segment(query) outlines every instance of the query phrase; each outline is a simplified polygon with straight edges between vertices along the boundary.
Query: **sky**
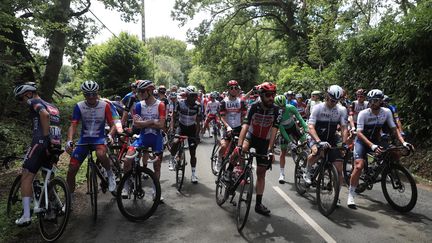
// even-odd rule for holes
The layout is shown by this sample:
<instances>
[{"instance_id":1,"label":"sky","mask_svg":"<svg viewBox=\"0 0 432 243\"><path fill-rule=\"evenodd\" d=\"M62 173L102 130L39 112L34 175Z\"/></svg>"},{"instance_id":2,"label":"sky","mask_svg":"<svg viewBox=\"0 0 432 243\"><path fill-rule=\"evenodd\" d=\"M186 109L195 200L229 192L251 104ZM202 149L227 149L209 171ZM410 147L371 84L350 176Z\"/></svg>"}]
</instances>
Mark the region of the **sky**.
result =
<instances>
[{"instance_id":1,"label":"sky","mask_svg":"<svg viewBox=\"0 0 432 243\"><path fill-rule=\"evenodd\" d=\"M189 28L193 28L199 25L200 22L207 17L206 14L200 14L190 21L183 27L179 27L179 22L175 21L171 18L171 11L173 8L175 0L145 0L146 38L161 36L169 36L179 40L186 41L186 33ZM96 1L92 1L91 10L113 33L117 35L123 31L136 35L141 39L141 16L136 23L126 23L121 21L119 13L112 11L106 10L100 2ZM107 29L103 28L98 36L96 36L93 43L98 44L106 41L113 36ZM91 13L87 13L88 16L93 17Z\"/></svg>"}]
</instances>

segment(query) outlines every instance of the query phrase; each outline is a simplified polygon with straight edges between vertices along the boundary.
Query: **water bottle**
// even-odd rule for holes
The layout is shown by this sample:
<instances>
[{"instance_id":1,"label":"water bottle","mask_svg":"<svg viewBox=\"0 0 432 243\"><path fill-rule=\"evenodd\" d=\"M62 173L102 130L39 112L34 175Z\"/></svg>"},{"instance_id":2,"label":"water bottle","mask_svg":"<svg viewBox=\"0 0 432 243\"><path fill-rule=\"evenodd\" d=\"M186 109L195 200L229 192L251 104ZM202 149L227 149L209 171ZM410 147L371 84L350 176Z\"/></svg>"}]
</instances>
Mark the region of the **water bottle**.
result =
<instances>
[{"instance_id":1,"label":"water bottle","mask_svg":"<svg viewBox=\"0 0 432 243\"><path fill-rule=\"evenodd\" d=\"M38 181L37 179L33 181L33 188L35 196L38 199L39 198L41 193L41 189L42 185L41 186L39 179Z\"/></svg>"}]
</instances>

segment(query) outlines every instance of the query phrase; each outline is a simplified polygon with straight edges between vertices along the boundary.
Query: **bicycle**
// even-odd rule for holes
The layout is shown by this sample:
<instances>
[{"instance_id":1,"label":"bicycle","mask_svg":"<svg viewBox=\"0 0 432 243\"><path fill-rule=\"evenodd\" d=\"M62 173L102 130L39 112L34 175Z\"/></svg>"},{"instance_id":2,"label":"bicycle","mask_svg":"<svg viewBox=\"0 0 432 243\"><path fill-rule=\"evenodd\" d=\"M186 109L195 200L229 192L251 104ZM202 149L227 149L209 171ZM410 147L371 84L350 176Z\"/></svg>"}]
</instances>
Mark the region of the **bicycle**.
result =
<instances>
[{"instance_id":1,"label":"bicycle","mask_svg":"<svg viewBox=\"0 0 432 243\"><path fill-rule=\"evenodd\" d=\"M176 175L176 187L179 192L180 192L183 185L184 179L185 168L187 164L184 149L185 151L185 140L192 139L196 140L197 138L188 137L188 136L179 135L175 135L174 138L179 139L180 145L180 146L174 158L177 158L173 161L175 161L173 165L175 169ZM189 147L193 146L195 144L189 144Z\"/></svg>"},{"instance_id":2,"label":"bicycle","mask_svg":"<svg viewBox=\"0 0 432 243\"><path fill-rule=\"evenodd\" d=\"M322 157L317 161L316 166L311 169L312 176L311 178L312 184L307 184L303 178L303 173L306 172L307 157L307 153L304 152L299 154L295 163L295 168L294 179L296 190L300 196L304 194L310 186L316 187L316 198L319 211L326 217L330 215L336 208L339 195L339 190L340 186L338 173L336 168L328 159L328 154L330 150L344 150L344 147L332 147L324 150L324 157ZM321 148L319 148L318 153L320 153Z\"/></svg>"},{"instance_id":3,"label":"bicycle","mask_svg":"<svg viewBox=\"0 0 432 243\"><path fill-rule=\"evenodd\" d=\"M214 140L214 144L215 144L219 143L218 136L220 136L219 125L217 121L216 123L216 119L212 119L210 122L210 124L212 128L212 133Z\"/></svg>"},{"instance_id":4,"label":"bicycle","mask_svg":"<svg viewBox=\"0 0 432 243\"><path fill-rule=\"evenodd\" d=\"M380 182L384 196L391 207L396 210L402 213L409 212L415 207L417 200L417 187L414 178L408 170L400 164L398 159L394 159L403 156L409 156L412 151L402 146L391 146L384 150L380 155L368 154L373 160L372 163L368 163L367 158L365 161L365 166L360 177L361 182L356 189L356 193L361 193L366 190L372 190L374 184ZM343 172L348 185L351 176L354 160L352 158L344 160ZM400 202L396 199L402 199L406 198ZM393 191L395 195L391 195Z\"/></svg>"},{"instance_id":5,"label":"bicycle","mask_svg":"<svg viewBox=\"0 0 432 243\"><path fill-rule=\"evenodd\" d=\"M154 163L158 159L157 156L151 156L152 152L151 148L143 147L137 147L135 155L127 156L126 154L126 158L135 159L131 170L125 173L118 186L117 191L117 204L120 211L124 217L131 221L144 221L154 214L160 202L161 194L161 189L159 180L156 177L153 171L146 167L142 167L140 163L143 153L149 153L149 157L156 157L153 159L146 162L149 163ZM127 191L127 196L122 195L123 190Z\"/></svg>"},{"instance_id":6,"label":"bicycle","mask_svg":"<svg viewBox=\"0 0 432 243\"><path fill-rule=\"evenodd\" d=\"M238 231L241 232L247 221L252 199L254 182L253 177L253 170L252 165L254 156L268 159L270 155L261 155L251 151L243 153L245 161L244 167L240 168L241 166L239 162L232 173L228 171L228 167L230 164L230 159L228 158L224 161L216 181L216 203L221 207L227 200L231 194L230 204L231 202L236 208L236 223ZM233 203L237 189L239 190L239 197L237 203ZM226 182L223 178L231 177L230 182Z\"/></svg>"},{"instance_id":7,"label":"bicycle","mask_svg":"<svg viewBox=\"0 0 432 243\"><path fill-rule=\"evenodd\" d=\"M37 175L33 181L33 208L30 212L36 214L39 220L39 230L44 240L52 242L61 237L66 227L70 215L71 199L67 184L64 179L54 175L57 170L58 170L55 165L58 161L58 157L64 150L56 149L50 151L52 156L49 161L52 166L52 168L41 167L40 171L44 180L40 182ZM7 215L10 219L14 220L22 215L23 211L22 206L21 183L21 174L15 178L8 196L7 205Z\"/></svg>"},{"instance_id":8,"label":"bicycle","mask_svg":"<svg viewBox=\"0 0 432 243\"><path fill-rule=\"evenodd\" d=\"M218 144L215 144L212 150L212 154L210 158L211 162L211 166L212 172L215 176L217 176L220 169L221 164L218 163L219 159L219 157L220 143L216 143ZM231 137L230 141L225 152L224 153L223 158L222 156L221 161L224 161L227 156L231 154L234 149L236 145L238 140L238 136L234 136L231 131L226 136Z\"/></svg>"}]
</instances>

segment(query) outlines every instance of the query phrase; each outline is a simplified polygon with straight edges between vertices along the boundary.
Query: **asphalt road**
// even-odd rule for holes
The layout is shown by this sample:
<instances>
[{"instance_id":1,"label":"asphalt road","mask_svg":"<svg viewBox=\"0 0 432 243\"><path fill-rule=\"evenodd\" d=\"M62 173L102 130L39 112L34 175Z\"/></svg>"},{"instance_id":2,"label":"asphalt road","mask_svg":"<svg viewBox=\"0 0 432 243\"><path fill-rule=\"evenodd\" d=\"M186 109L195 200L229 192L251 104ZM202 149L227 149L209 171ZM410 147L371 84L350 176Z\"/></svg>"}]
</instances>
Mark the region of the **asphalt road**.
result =
<instances>
[{"instance_id":1,"label":"asphalt road","mask_svg":"<svg viewBox=\"0 0 432 243\"><path fill-rule=\"evenodd\" d=\"M168 170L168 157L166 152L163 162L161 180L162 195L165 199L165 204L160 205L154 215L145 222L136 223L126 220L119 211L115 201L110 194L100 195L98 223L93 223L87 197L82 196L82 203L87 203L82 211L72 212L71 219L65 233L59 241L64 242L327 242L431 242L432 236L432 191L418 184L418 199L416 207L410 213L402 214L390 208L382 193L380 185L376 184L373 190L367 191L357 198L357 210L350 209L346 206L347 188L343 186L341 193L342 206L327 218L320 214L315 203L315 190L311 189L302 197L296 193L293 182L293 161L287 156L286 183L282 185L278 183L279 170L278 157L272 171L268 171L263 202L271 211L271 216L267 217L256 214L252 209L242 234L238 233L235 222L235 207L226 202L221 208L215 203L215 178L211 172L209 159L213 141L207 138L198 146L197 153L198 159L197 172L199 184L190 184L190 165L187 165L185 183L181 194L175 188L175 173ZM255 203L255 194L252 203L252 208Z\"/></svg>"}]
</instances>

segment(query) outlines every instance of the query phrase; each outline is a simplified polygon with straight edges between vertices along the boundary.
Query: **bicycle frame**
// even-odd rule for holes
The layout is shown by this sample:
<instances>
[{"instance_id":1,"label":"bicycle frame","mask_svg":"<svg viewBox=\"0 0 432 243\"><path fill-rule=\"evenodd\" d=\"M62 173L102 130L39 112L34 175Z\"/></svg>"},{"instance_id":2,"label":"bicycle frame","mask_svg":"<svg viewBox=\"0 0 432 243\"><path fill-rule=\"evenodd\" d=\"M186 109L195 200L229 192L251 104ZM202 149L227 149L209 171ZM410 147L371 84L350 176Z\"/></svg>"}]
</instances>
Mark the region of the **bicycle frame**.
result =
<instances>
[{"instance_id":1,"label":"bicycle frame","mask_svg":"<svg viewBox=\"0 0 432 243\"><path fill-rule=\"evenodd\" d=\"M47 172L46 176L45 177L43 186L43 190L39 196L39 198L36 196L35 191L33 188L34 208L34 213L40 213L48 210L49 203L48 200L48 183L51 177L51 173L52 175L55 171L56 170L54 166L53 167L52 169L47 169L49 168L42 167L41 170ZM42 202L42 198L44 198L45 202L45 207L41 208L40 207L40 206ZM58 194L55 194L58 200L59 202L60 200L57 195Z\"/></svg>"}]
</instances>

